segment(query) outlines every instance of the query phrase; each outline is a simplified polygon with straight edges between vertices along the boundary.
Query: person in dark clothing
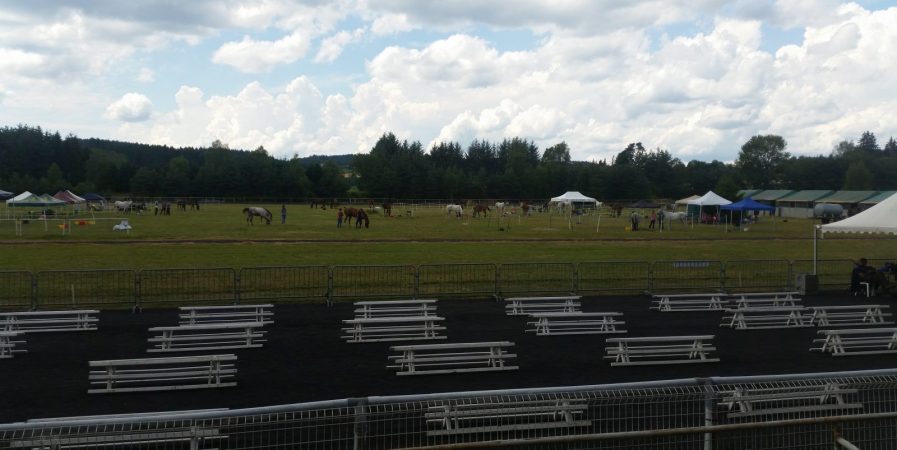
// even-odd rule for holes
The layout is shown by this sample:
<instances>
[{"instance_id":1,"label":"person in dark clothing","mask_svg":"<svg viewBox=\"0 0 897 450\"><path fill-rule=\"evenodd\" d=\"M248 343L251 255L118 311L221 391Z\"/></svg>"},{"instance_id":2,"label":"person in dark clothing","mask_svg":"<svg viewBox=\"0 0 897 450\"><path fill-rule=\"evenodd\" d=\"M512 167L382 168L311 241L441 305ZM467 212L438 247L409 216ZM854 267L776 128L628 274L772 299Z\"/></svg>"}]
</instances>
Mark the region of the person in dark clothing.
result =
<instances>
[{"instance_id":1,"label":"person in dark clothing","mask_svg":"<svg viewBox=\"0 0 897 450\"><path fill-rule=\"evenodd\" d=\"M876 295L879 291L885 292L889 291L891 287L885 274L868 265L867 258L861 258L856 262L851 274L851 290L855 293L862 292L861 283L869 283L871 292Z\"/></svg>"}]
</instances>

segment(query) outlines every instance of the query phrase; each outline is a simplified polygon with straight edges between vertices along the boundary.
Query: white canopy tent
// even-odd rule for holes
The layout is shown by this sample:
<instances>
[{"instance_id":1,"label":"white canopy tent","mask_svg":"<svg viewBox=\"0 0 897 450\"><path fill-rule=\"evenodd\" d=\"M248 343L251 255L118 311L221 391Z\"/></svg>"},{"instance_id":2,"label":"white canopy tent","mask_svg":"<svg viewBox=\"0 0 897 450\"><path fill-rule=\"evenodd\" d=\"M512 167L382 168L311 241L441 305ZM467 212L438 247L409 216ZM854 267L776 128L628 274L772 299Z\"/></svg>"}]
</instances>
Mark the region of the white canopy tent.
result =
<instances>
[{"instance_id":1,"label":"white canopy tent","mask_svg":"<svg viewBox=\"0 0 897 450\"><path fill-rule=\"evenodd\" d=\"M731 204L732 202L720 196L712 191L709 191L702 196L696 199L687 202L687 214L694 219L696 215L699 219L701 215L701 209L706 206L716 207L716 216L719 217L720 206L722 206Z\"/></svg>"},{"instance_id":2,"label":"white canopy tent","mask_svg":"<svg viewBox=\"0 0 897 450\"><path fill-rule=\"evenodd\" d=\"M701 196L697 195L693 195L688 197L674 201L675 205L686 205L691 201L696 200L701 198Z\"/></svg>"},{"instance_id":3,"label":"white canopy tent","mask_svg":"<svg viewBox=\"0 0 897 450\"><path fill-rule=\"evenodd\" d=\"M551 198L550 203L563 204L568 205L578 203L591 204L597 207L601 205L596 199L586 196L577 191L569 191L558 197Z\"/></svg>"},{"instance_id":4,"label":"white canopy tent","mask_svg":"<svg viewBox=\"0 0 897 450\"><path fill-rule=\"evenodd\" d=\"M815 225L814 230L814 274L816 273L817 251L818 244L817 240L818 234L833 233L870 233L897 234L897 223L894 219L897 215L897 195L892 195L879 203L860 213L840 221L823 225Z\"/></svg>"}]
</instances>

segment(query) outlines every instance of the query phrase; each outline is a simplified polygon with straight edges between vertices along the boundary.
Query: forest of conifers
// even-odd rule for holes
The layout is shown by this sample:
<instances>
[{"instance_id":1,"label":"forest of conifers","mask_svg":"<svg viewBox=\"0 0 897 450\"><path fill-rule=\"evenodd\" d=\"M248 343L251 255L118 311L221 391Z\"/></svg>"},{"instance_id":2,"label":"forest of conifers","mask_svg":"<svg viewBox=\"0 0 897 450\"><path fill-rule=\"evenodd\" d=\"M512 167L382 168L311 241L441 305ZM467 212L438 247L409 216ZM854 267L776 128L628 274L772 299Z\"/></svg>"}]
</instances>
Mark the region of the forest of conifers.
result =
<instances>
[{"instance_id":1,"label":"forest of conifers","mask_svg":"<svg viewBox=\"0 0 897 450\"><path fill-rule=\"evenodd\" d=\"M391 133L384 134L366 154L280 159L270 156L263 146L251 151L230 149L218 140L206 148L181 148L66 136L27 125L0 128L0 189L17 192L53 193L60 189L140 197L241 197L295 199L314 197L368 197L402 199L470 199L475 198L540 199L574 189L605 201L645 198L678 198L711 190L728 197L745 188L886 190L897 188L897 143L892 137L881 147L872 131L863 132L856 142L846 139L832 149L820 150L820 156L791 156L784 138L774 135L757 135L742 143L733 143L733 149L740 148L734 163L694 161L682 162L665 149L646 149L640 142L627 145L610 161L588 162L572 161L567 143L562 142L542 150L524 138L511 138L496 142L476 139L465 147L455 142L441 143L427 150L418 142L401 141Z\"/></svg>"}]
</instances>

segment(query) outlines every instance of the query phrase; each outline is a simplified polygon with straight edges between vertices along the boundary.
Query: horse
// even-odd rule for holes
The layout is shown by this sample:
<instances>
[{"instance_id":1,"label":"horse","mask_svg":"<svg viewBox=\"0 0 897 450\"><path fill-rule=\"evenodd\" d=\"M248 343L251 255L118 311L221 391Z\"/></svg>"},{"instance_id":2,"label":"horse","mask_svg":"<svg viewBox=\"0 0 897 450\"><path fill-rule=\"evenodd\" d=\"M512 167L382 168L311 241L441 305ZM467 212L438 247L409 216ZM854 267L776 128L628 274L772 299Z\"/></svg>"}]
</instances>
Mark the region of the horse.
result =
<instances>
[{"instance_id":1,"label":"horse","mask_svg":"<svg viewBox=\"0 0 897 450\"><path fill-rule=\"evenodd\" d=\"M363 221L365 228L369 228L370 220L366 212L362 209L358 209L356 212L356 228L361 228Z\"/></svg>"},{"instance_id":2,"label":"horse","mask_svg":"<svg viewBox=\"0 0 897 450\"><path fill-rule=\"evenodd\" d=\"M119 212L121 212L130 211L133 203L133 201L116 201L115 200L114 205Z\"/></svg>"},{"instance_id":3,"label":"horse","mask_svg":"<svg viewBox=\"0 0 897 450\"><path fill-rule=\"evenodd\" d=\"M505 202L497 202L495 203L495 207L497 210L501 210L505 208L506 204Z\"/></svg>"},{"instance_id":4,"label":"horse","mask_svg":"<svg viewBox=\"0 0 897 450\"><path fill-rule=\"evenodd\" d=\"M361 209L351 208L345 208L344 211L346 225L351 224L351 218L355 218L357 223L357 221L359 217L359 211L361 211Z\"/></svg>"},{"instance_id":5,"label":"horse","mask_svg":"<svg viewBox=\"0 0 897 450\"><path fill-rule=\"evenodd\" d=\"M533 208L532 206L525 202L522 202L520 205L521 210L523 214L523 215L527 216L531 215L531 212Z\"/></svg>"},{"instance_id":6,"label":"horse","mask_svg":"<svg viewBox=\"0 0 897 450\"><path fill-rule=\"evenodd\" d=\"M488 215L486 214L492 210L486 205L480 204L478 204L474 206L474 213L473 215L475 218L479 216L480 213L482 213L484 217Z\"/></svg>"},{"instance_id":7,"label":"horse","mask_svg":"<svg viewBox=\"0 0 897 450\"><path fill-rule=\"evenodd\" d=\"M457 218L461 218L463 215L463 209L461 205L457 204L448 204L445 208L446 215L448 215L454 213Z\"/></svg>"},{"instance_id":8,"label":"horse","mask_svg":"<svg viewBox=\"0 0 897 450\"><path fill-rule=\"evenodd\" d=\"M612 213L612 217L621 217L624 206L621 204L614 203L608 205Z\"/></svg>"},{"instance_id":9,"label":"horse","mask_svg":"<svg viewBox=\"0 0 897 450\"><path fill-rule=\"evenodd\" d=\"M176 201L177 208L181 210L186 212L187 205L187 201L182 199L180 199Z\"/></svg>"},{"instance_id":10,"label":"horse","mask_svg":"<svg viewBox=\"0 0 897 450\"><path fill-rule=\"evenodd\" d=\"M391 217L391 215L392 203L388 202L384 202L382 205L384 215L387 216Z\"/></svg>"},{"instance_id":11,"label":"horse","mask_svg":"<svg viewBox=\"0 0 897 450\"><path fill-rule=\"evenodd\" d=\"M683 225L687 225L686 221L688 217L687 212L680 212L662 211L663 215L658 217L661 219L661 223L665 223L669 225L671 230L672 221L679 221Z\"/></svg>"},{"instance_id":12,"label":"horse","mask_svg":"<svg viewBox=\"0 0 897 450\"><path fill-rule=\"evenodd\" d=\"M253 220L255 216L257 216L265 220L268 225L270 225L272 218L272 213L265 208L261 207L246 207L248 208L243 208L242 212L247 215L247 222L253 225Z\"/></svg>"}]
</instances>

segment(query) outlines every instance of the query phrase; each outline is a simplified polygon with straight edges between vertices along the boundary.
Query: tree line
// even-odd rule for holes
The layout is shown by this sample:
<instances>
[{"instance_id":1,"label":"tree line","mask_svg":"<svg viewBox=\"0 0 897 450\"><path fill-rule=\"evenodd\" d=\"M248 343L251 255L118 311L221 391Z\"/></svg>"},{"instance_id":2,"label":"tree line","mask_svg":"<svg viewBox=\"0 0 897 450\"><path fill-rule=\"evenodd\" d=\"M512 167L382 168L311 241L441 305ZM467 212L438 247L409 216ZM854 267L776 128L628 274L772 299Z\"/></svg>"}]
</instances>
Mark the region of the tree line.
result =
<instances>
[{"instance_id":1,"label":"tree line","mask_svg":"<svg viewBox=\"0 0 897 450\"><path fill-rule=\"evenodd\" d=\"M458 199L479 198L535 199L551 197L573 189L604 200L651 198L678 198L711 190L732 199L739 189L897 189L897 142L891 137L882 148L871 131L863 132L857 141L843 140L826 155L792 157L782 136L758 134L743 144L734 163L696 161L683 162L664 148L647 149L641 142L630 143L609 161L572 161L569 146L563 141L542 150L530 140L517 137L497 141L475 140L465 147L456 142L441 142L427 150L417 141L400 140L393 133L385 133L366 154L281 159L273 157L262 147L250 151L230 149L218 140L203 148L182 148L65 136L28 126L0 127L0 188L11 191L55 192L60 189L108 194L154 197L195 196L293 198L324 197L354 197Z\"/></svg>"}]
</instances>

